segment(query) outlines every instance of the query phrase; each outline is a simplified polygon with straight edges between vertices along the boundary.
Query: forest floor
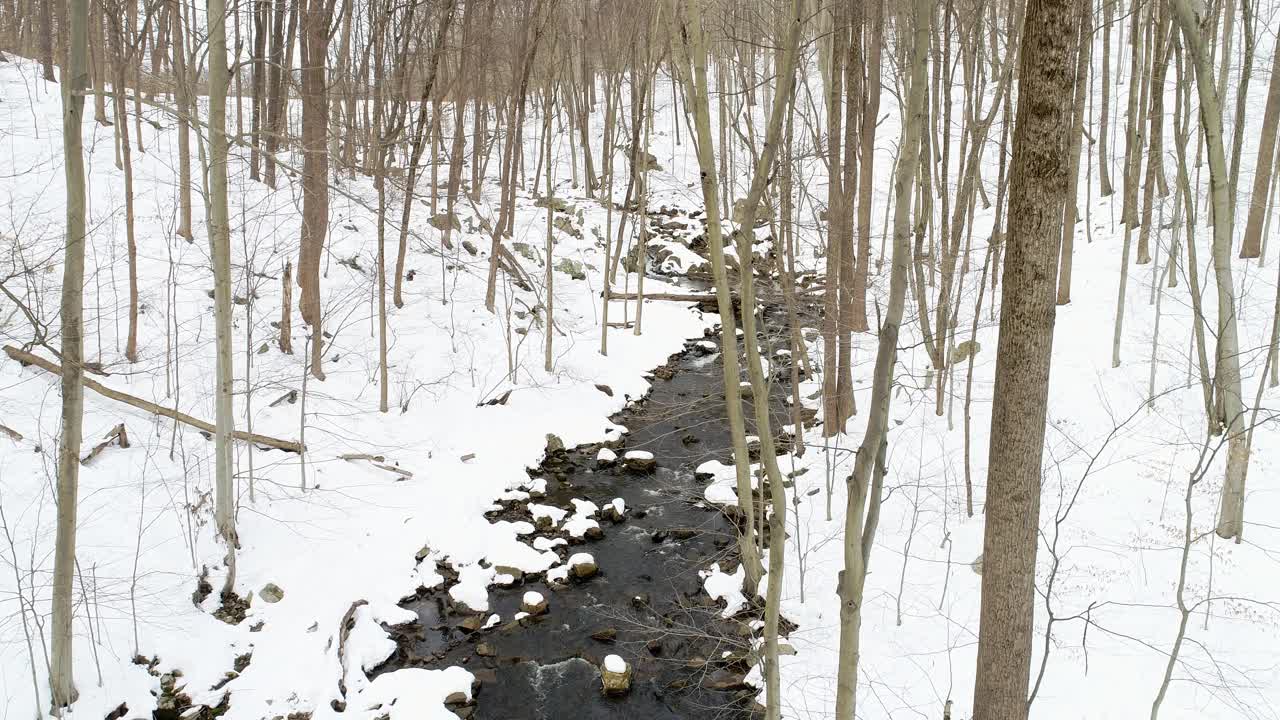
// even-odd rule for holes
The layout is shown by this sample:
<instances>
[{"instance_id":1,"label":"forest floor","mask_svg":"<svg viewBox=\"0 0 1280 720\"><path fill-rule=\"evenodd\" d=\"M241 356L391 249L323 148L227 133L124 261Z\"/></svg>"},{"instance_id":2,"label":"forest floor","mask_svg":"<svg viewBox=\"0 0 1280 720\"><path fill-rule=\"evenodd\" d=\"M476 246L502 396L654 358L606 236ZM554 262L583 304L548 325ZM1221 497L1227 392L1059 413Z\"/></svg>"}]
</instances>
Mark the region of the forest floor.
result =
<instances>
[{"instance_id":1,"label":"forest floor","mask_svg":"<svg viewBox=\"0 0 1280 720\"><path fill-rule=\"evenodd\" d=\"M120 422L129 430L130 448L108 447L81 468L76 641L77 714L98 719L125 703L132 719L175 701L224 710L227 720L309 717L450 719L477 675L469 665L374 672L399 651L393 627L422 617L403 600L443 594L498 628L515 620L500 568L547 576L567 572L568 550L540 535L526 494L545 491L537 478L551 432L567 447L630 443L620 410L653 389L653 371L718 321L687 303L645 302L640 335L613 328L607 357L598 353L607 208L572 187L567 134L556 131L556 194L569 204L555 214L553 371L542 370L545 210L526 189L519 191L512 249L535 280L528 292L503 282L495 315L482 306L497 183L488 182L481 203L460 206L454 247L443 249L427 203L414 208L404 307L390 312L391 413L378 413L373 187L367 178L340 179L323 268L326 382L305 381L305 329L295 313L292 356L275 349L282 268L296 254L301 202L297 179L284 174L276 191L248 179L248 153L232 153L231 204L236 305L236 427L307 443L305 456L236 446L240 487L238 592L253 596L238 625L217 619L217 593L192 604L199 576L220 587L224 552L212 529L212 444L197 431L87 392L85 409L86 451ZM1167 290L1162 262L1131 268L1120 368L1109 362L1122 229L1118 202L1085 185L1077 234L1073 302L1058 310L1042 508L1035 674L1045 662L1032 716L1123 720L1148 715L1177 627L1176 597L1187 479L1206 445L1200 392L1190 369L1191 311L1183 262ZM863 610L860 718L939 717L948 699L965 718L973 684L989 410L997 333L989 291L973 317L993 214L978 207L955 340L976 340L966 474L964 367L947 388L940 416L915 314L908 316L893 402L886 498ZM212 421L212 283L198 193L194 243L175 237L176 133L168 116L144 108L141 152L133 156L142 357L133 365L123 359L128 297L122 173L115 166L111 128L85 123L92 237L86 275L87 356L110 372L102 384ZM1280 494L1274 486L1280 443L1274 421L1254 434L1245 542L1226 544L1212 535L1223 452L1195 488L1187 600L1196 609L1165 707L1165 717L1280 717L1278 566ZM45 642L54 528L53 470L59 411L57 378L6 359L0 363L0 420L22 439L0 438L0 558L0 716L31 718L47 706ZM783 613L795 625L782 666L786 718L830 718L834 699L845 479L863 426L861 413L834 439L808 430L806 455L780 458L792 476ZM0 153L13 160L0 179L0 276L44 328L57 328L63 206L59 95L29 61L0 64ZM700 206L692 148L661 101L654 129L651 210L679 207L686 218ZM1237 264L1246 398L1258 391L1277 284L1273 265ZM690 291L699 223L687 222L653 247L645 292ZM804 267L818 269L824 170L810 160L800 212ZM726 615L742 608L740 583L710 559L701 583ZM23 346L39 331L7 299L0 307L0 340ZM856 336L854 382L858 403L868 396L875 337ZM591 495L598 512L556 520L565 535L594 520L609 534L629 532L598 517L610 497ZM883 217L893 156L889 147L876 150L876 218ZM728 466L707 465L706 504L730 502ZM485 516L523 502L530 519ZM627 170L619 152L615 197L623 195ZM1163 258L1173 237L1162 230L1152 241ZM811 399L822 379L814 374L800 388ZM975 513L966 513L966 479L971 478ZM888 273L872 277L872 293L881 294ZM536 142L529 141L526 168L536 166ZM619 272L620 283L634 290L636 274ZM821 343L811 341L810 354L821 368ZM1268 390L1258 420L1271 419ZM892 114L881 132L895 137Z\"/></svg>"}]
</instances>

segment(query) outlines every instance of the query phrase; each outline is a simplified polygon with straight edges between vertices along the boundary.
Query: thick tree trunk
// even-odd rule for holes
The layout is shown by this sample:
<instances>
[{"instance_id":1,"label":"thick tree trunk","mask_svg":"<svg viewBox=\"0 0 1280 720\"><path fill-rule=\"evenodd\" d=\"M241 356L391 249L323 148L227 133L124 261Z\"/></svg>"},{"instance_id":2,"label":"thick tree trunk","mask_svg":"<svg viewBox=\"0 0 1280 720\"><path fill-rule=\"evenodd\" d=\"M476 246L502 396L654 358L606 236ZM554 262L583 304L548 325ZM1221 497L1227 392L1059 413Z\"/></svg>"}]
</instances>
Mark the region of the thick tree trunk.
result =
<instances>
[{"instance_id":1,"label":"thick tree trunk","mask_svg":"<svg viewBox=\"0 0 1280 720\"><path fill-rule=\"evenodd\" d=\"M1041 476L1055 313L1058 249L1067 194L1068 153L1081 0L1030 0L1027 5L1019 69L1020 88L1012 151L1004 275L989 454L978 659L974 698L974 720L1015 720L1026 719L1035 596L1034 591Z\"/></svg>"}]
</instances>

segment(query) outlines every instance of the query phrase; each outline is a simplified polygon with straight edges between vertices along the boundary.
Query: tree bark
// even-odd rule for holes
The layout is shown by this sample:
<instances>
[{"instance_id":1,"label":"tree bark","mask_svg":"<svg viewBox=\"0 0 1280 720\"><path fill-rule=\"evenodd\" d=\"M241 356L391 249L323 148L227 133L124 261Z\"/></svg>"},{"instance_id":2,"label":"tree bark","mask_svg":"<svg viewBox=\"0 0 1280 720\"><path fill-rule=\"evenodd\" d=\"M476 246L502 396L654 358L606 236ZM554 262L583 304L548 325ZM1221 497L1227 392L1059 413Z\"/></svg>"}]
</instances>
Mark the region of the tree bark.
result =
<instances>
[{"instance_id":1,"label":"tree bark","mask_svg":"<svg viewBox=\"0 0 1280 720\"><path fill-rule=\"evenodd\" d=\"M70 41L69 60L62 83L64 170L66 193L66 230L61 309L61 351L63 362L61 385L61 436L58 448L57 521L54 561L50 678L53 714L61 716L63 708L75 702L77 694L73 679L73 576L75 567L79 458L82 434L83 406L83 304L86 195L82 137L84 102L83 91L88 87L87 46L88 0L69 0Z\"/></svg>"},{"instance_id":2,"label":"tree bark","mask_svg":"<svg viewBox=\"0 0 1280 720\"><path fill-rule=\"evenodd\" d=\"M1240 258L1258 258L1261 253L1263 229L1269 197L1273 163L1276 152L1277 126L1280 122L1280 52L1273 52L1273 60L1266 104L1260 131L1258 151L1251 196L1240 254Z\"/></svg>"},{"instance_id":3,"label":"tree bark","mask_svg":"<svg viewBox=\"0 0 1280 720\"><path fill-rule=\"evenodd\" d=\"M1201 31L1202 22L1187 0L1172 0L1174 13L1183 35L1188 53L1193 60L1200 103L1201 128L1208 150L1210 173L1210 188L1213 216L1213 260L1218 300L1216 363L1216 383L1223 402L1223 422L1227 427L1228 457L1216 531L1221 538L1240 540L1243 530L1244 486L1249 454L1244 427L1236 312L1231 266L1231 236L1233 204L1228 193L1229 179L1224 147L1219 97L1215 87L1211 61L1204 47Z\"/></svg>"},{"instance_id":4,"label":"tree bark","mask_svg":"<svg viewBox=\"0 0 1280 720\"><path fill-rule=\"evenodd\" d=\"M1030 0L1027 5L1019 68L1020 86L1012 152L1004 274L989 456L978 657L974 697L974 720L1017 720L1026 718L1034 613L1033 608L1041 475L1054 326L1058 249L1067 194L1069 136L1079 34L1080 0Z\"/></svg>"},{"instance_id":5,"label":"tree bark","mask_svg":"<svg viewBox=\"0 0 1280 720\"><path fill-rule=\"evenodd\" d=\"M910 238L913 183L918 171L919 155L925 122L925 101L928 88L927 66L931 21L930 0L916 0L914 4L914 34L902 138L894 182L893 250L888 304L879 335L871 399L868 406L868 423L854 461L854 472L846 479L847 495L843 553L844 569L840 572L837 593L840 599L839 663L837 671L836 720L852 720L856 716L858 668L860 659L860 632L863 590L878 518L887 442L888 421L898 340L904 314L909 268L912 258Z\"/></svg>"},{"instance_id":6,"label":"tree bark","mask_svg":"<svg viewBox=\"0 0 1280 720\"><path fill-rule=\"evenodd\" d=\"M235 580L235 552L239 545L235 524L236 501L232 447L234 428L233 408L232 321L230 234L227 192L227 165L228 143L226 128L226 98L229 81L225 32L226 0L207 0L209 59L209 175L208 227L214 283L216 363L215 426L216 523L218 532L227 546L228 572L223 590L224 594L233 591Z\"/></svg>"},{"instance_id":7,"label":"tree bark","mask_svg":"<svg viewBox=\"0 0 1280 720\"><path fill-rule=\"evenodd\" d=\"M300 310L303 321L311 328L311 374L319 380L325 379L322 363L324 345L320 285L320 265L324 249L328 220L328 111L326 69L330 6L323 0L300 0L303 4L301 14L302 149L304 160L301 183L303 194L302 226L297 268L297 280L300 291Z\"/></svg>"}]
</instances>

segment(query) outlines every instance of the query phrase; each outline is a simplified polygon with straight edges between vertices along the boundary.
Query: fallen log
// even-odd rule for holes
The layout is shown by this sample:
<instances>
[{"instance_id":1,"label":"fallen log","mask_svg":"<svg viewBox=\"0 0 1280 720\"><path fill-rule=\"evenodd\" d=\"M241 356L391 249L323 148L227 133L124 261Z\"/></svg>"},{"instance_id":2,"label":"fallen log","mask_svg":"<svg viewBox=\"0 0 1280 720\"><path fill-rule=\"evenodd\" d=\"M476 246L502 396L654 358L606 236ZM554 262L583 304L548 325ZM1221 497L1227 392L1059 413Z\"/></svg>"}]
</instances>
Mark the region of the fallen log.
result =
<instances>
[{"instance_id":1,"label":"fallen log","mask_svg":"<svg viewBox=\"0 0 1280 720\"><path fill-rule=\"evenodd\" d=\"M643 300L704 303L714 303L718 300L715 292L693 293L653 293L647 292L643 294ZM609 300L633 300L638 297L638 293L609 290ZM797 299L804 300L818 297L820 293L812 292L797 293ZM733 301L738 302L738 294L736 291L731 294ZM776 294L771 297L778 297Z\"/></svg>"},{"instance_id":2,"label":"fallen log","mask_svg":"<svg viewBox=\"0 0 1280 720\"><path fill-rule=\"evenodd\" d=\"M217 432L213 424L174 409L165 407L123 392L109 388L90 378L83 377L83 386L103 396L126 404L153 414L163 416L199 429L209 434ZM238 440L289 452L300 453L304 451L304 446L300 443L242 431L234 431L233 437ZM61 365L6 344L3 349L9 357L25 366L35 366L55 375L62 375Z\"/></svg>"}]
</instances>

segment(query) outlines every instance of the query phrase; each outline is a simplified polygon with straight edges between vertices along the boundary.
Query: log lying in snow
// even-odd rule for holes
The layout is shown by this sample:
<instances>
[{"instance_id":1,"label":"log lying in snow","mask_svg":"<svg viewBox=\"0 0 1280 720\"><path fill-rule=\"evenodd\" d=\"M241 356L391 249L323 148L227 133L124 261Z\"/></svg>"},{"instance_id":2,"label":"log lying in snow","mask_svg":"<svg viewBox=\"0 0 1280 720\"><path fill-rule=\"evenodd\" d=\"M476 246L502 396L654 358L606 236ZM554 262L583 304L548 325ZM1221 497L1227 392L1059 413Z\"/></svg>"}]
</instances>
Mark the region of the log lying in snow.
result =
<instances>
[{"instance_id":1,"label":"log lying in snow","mask_svg":"<svg viewBox=\"0 0 1280 720\"><path fill-rule=\"evenodd\" d=\"M215 425L171 408L164 407L138 397L106 387L86 376L83 380L84 387L106 397L154 414L170 418L174 420L197 428L212 435L215 431ZM278 439L263 435L241 431L234 431L233 435L235 439L263 446L300 454L305 447L299 442ZM56 375L61 375L62 369L60 365L30 353L6 344L3 351L12 359L24 365L32 365Z\"/></svg>"},{"instance_id":2,"label":"log lying in snow","mask_svg":"<svg viewBox=\"0 0 1280 720\"><path fill-rule=\"evenodd\" d=\"M405 479L410 479L414 476L412 472L393 465L387 464L385 456L380 455L360 454L345 454L339 456L339 459L346 461L355 461L360 460L367 461L372 465L377 468L391 472L400 476Z\"/></svg>"},{"instance_id":3,"label":"log lying in snow","mask_svg":"<svg viewBox=\"0 0 1280 720\"><path fill-rule=\"evenodd\" d=\"M691 293L654 293L646 292L643 296L644 300L705 303L714 303L718 300L715 292ZM610 300L634 300L639 295L635 292L629 292L610 290L609 295ZM797 299L804 300L818 297L818 293L798 292ZM738 299L738 292L733 292L732 297L735 303Z\"/></svg>"}]
</instances>

